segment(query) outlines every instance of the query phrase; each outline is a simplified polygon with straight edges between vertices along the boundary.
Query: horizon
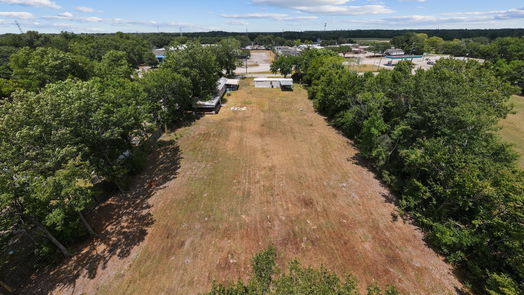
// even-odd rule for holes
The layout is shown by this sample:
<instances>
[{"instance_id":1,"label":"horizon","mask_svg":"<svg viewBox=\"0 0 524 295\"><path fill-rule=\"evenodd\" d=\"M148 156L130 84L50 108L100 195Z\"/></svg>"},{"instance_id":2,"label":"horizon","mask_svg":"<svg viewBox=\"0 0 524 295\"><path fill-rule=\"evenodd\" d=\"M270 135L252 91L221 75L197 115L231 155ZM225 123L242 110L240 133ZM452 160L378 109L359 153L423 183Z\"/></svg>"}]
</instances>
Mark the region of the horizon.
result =
<instances>
[{"instance_id":1,"label":"horizon","mask_svg":"<svg viewBox=\"0 0 524 295\"><path fill-rule=\"evenodd\" d=\"M152 5L140 2L119 0L108 2L97 0L86 1L82 0L0 0L0 33L20 33L16 23L20 24L23 31L38 31L44 33L57 33L64 31L79 33L113 33L119 31L127 33L187 33L221 31L233 33L255 32L266 33L316 31L383 30L420 30L477 29L508 29L524 27L524 8L521 1L511 0L483 3L473 1L429 0L388 0L383 2L371 0L293 0L289 1L271 0L222 1L218 2L206 0L195 3L173 2L161 0Z\"/></svg>"}]
</instances>

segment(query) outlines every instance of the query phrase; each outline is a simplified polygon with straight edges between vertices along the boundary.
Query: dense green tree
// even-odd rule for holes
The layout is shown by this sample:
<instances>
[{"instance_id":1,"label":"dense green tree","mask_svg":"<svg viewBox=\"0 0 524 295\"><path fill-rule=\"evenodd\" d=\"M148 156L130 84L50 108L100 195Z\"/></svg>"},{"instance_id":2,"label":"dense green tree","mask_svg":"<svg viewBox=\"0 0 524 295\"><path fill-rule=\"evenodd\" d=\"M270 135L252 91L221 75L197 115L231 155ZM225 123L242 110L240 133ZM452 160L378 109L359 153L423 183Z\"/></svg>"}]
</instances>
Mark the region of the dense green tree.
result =
<instances>
[{"instance_id":1,"label":"dense green tree","mask_svg":"<svg viewBox=\"0 0 524 295\"><path fill-rule=\"evenodd\" d=\"M153 115L156 121L165 125L170 123L181 117L183 111L191 109L193 105L196 101L191 92L191 81L187 78L167 68L161 68L156 70L146 73L140 82L143 86L148 98L151 102Z\"/></svg>"},{"instance_id":2,"label":"dense green tree","mask_svg":"<svg viewBox=\"0 0 524 295\"><path fill-rule=\"evenodd\" d=\"M90 61L82 57L63 52L57 49L41 47L36 49L23 48L11 55L9 64L12 71L12 79L14 80L25 89L35 91L43 87L47 84L72 78L86 79L90 77L91 67Z\"/></svg>"},{"instance_id":3,"label":"dense green tree","mask_svg":"<svg viewBox=\"0 0 524 295\"><path fill-rule=\"evenodd\" d=\"M162 66L163 67L177 73L190 80L192 85L191 90L193 97L199 99L206 99L212 96L216 91L216 83L219 77L220 67L217 61L214 53L212 49L208 47L204 47L197 42L190 42L184 50L177 50L173 52L169 52L165 61Z\"/></svg>"},{"instance_id":4,"label":"dense green tree","mask_svg":"<svg viewBox=\"0 0 524 295\"><path fill-rule=\"evenodd\" d=\"M342 280L335 274L323 267L318 268L304 267L296 260L290 262L288 268L287 272L280 272L276 266L276 259L277 255L276 251L272 246L253 257L252 265L252 275L247 283L239 282L230 286L214 283L211 291L206 295L300 295L304 294L317 295L357 295L362 294L359 290L356 279L352 276L347 276ZM398 295L399 293L394 287L389 286L383 291L375 284L368 286L366 294L371 295Z\"/></svg>"},{"instance_id":5,"label":"dense green tree","mask_svg":"<svg viewBox=\"0 0 524 295\"><path fill-rule=\"evenodd\" d=\"M395 37L390 41L392 46L403 49L406 53L411 54L423 54L426 49L426 40L428 39L428 35L423 33L406 33L408 34L400 35Z\"/></svg>"},{"instance_id":6,"label":"dense green tree","mask_svg":"<svg viewBox=\"0 0 524 295\"><path fill-rule=\"evenodd\" d=\"M393 71L381 71L377 76L365 75L361 77L344 72L331 57L319 57L311 62L308 75L313 81L309 91L316 108L331 119L333 124L355 140L362 153L378 170L384 179L398 195L401 209L411 214L427 232L428 241L447 257L449 261L464 269L474 283L494 294L517 294L521 291L524 274L524 213L524 174L515 167L515 155L506 145L499 142L495 134L498 121L506 116L510 110L508 99L515 89L495 76L491 70L474 61L440 60L431 70L412 72L412 64L401 61Z\"/></svg>"},{"instance_id":7,"label":"dense green tree","mask_svg":"<svg viewBox=\"0 0 524 295\"><path fill-rule=\"evenodd\" d=\"M426 40L426 47L429 52L434 53L442 53L445 41L440 37L436 36L432 36Z\"/></svg>"},{"instance_id":8,"label":"dense green tree","mask_svg":"<svg viewBox=\"0 0 524 295\"><path fill-rule=\"evenodd\" d=\"M4 223L24 227L29 233L34 227L60 249L64 255L69 256L69 252L59 240L71 241L81 236L83 232L94 233L81 212L92 203L92 174L102 177L120 186L125 175L131 168L127 164L132 158L136 141L144 139L147 134L146 125L150 112L145 94L136 83L124 79L94 80L86 82L69 80L49 85L40 93L20 92L13 94L11 99L2 101L0 111L0 173L1 201ZM78 230L83 227L85 231Z\"/></svg>"},{"instance_id":9,"label":"dense green tree","mask_svg":"<svg viewBox=\"0 0 524 295\"><path fill-rule=\"evenodd\" d=\"M2 78L7 79L11 77L12 72L8 65L10 56L15 53L18 49L16 47L10 46L0 46L0 78Z\"/></svg>"},{"instance_id":10,"label":"dense green tree","mask_svg":"<svg viewBox=\"0 0 524 295\"><path fill-rule=\"evenodd\" d=\"M297 63L296 70L301 73L307 74L304 80L304 83L310 85L313 81L312 79L314 74L310 73L310 66L313 61L317 58L326 56L327 57L333 57L338 56L336 52L326 49L306 49L300 56Z\"/></svg>"},{"instance_id":11,"label":"dense green tree","mask_svg":"<svg viewBox=\"0 0 524 295\"><path fill-rule=\"evenodd\" d=\"M299 59L293 56L278 56L272 63L270 67L271 72L275 74L278 73L283 74L285 78L286 77L293 72L293 70Z\"/></svg>"},{"instance_id":12,"label":"dense green tree","mask_svg":"<svg viewBox=\"0 0 524 295\"><path fill-rule=\"evenodd\" d=\"M127 55L125 52L113 50L109 50L102 58L101 61L95 63L95 75L101 78L109 79L116 78L120 78L129 79L133 72L133 70L128 62Z\"/></svg>"},{"instance_id":13,"label":"dense green tree","mask_svg":"<svg viewBox=\"0 0 524 295\"><path fill-rule=\"evenodd\" d=\"M0 79L0 99L5 98L11 95L17 88L17 87L14 82L14 81L1 78Z\"/></svg>"},{"instance_id":14,"label":"dense green tree","mask_svg":"<svg viewBox=\"0 0 524 295\"><path fill-rule=\"evenodd\" d=\"M84 56L90 59L99 61L108 51L115 50L125 52L129 63L132 67L137 67L141 64L154 62L154 57L151 50L151 45L143 39L134 35L121 33L117 33L113 35L98 36L90 35L84 35L71 41L69 47L73 53Z\"/></svg>"},{"instance_id":15,"label":"dense green tree","mask_svg":"<svg viewBox=\"0 0 524 295\"><path fill-rule=\"evenodd\" d=\"M240 54L240 43L237 39L230 37L231 38L222 39L217 45L215 49L216 59L221 69L225 72L227 76L233 76L238 63L238 57Z\"/></svg>"}]
</instances>

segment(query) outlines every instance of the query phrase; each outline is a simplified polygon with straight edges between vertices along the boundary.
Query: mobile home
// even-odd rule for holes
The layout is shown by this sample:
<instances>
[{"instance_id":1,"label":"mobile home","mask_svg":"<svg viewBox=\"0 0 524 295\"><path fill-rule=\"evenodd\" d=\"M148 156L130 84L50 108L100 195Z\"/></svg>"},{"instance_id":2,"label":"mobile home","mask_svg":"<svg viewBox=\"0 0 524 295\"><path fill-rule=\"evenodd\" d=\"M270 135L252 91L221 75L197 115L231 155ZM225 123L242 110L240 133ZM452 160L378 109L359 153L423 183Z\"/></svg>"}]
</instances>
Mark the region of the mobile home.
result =
<instances>
[{"instance_id":1,"label":"mobile home","mask_svg":"<svg viewBox=\"0 0 524 295\"><path fill-rule=\"evenodd\" d=\"M254 78L255 88L272 88L287 89L291 88L292 90L293 80L290 78Z\"/></svg>"}]
</instances>

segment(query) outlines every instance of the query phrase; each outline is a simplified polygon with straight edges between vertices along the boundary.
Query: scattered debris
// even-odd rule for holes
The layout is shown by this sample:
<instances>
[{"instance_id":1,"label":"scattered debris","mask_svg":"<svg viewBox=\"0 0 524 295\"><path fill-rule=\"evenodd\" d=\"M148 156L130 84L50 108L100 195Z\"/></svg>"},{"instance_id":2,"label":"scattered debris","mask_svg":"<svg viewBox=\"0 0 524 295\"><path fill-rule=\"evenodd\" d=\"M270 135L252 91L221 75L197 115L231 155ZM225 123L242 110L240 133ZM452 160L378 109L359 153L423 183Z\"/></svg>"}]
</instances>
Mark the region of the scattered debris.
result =
<instances>
[{"instance_id":1,"label":"scattered debris","mask_svg":"<svg viewBox=\"0 0 524 295\"><path fill-rule=\"evenodd\" d=\"M247 109L247 107L231 107L231 110L234 111L246 111Z\"/></svg>"}]
</instances>

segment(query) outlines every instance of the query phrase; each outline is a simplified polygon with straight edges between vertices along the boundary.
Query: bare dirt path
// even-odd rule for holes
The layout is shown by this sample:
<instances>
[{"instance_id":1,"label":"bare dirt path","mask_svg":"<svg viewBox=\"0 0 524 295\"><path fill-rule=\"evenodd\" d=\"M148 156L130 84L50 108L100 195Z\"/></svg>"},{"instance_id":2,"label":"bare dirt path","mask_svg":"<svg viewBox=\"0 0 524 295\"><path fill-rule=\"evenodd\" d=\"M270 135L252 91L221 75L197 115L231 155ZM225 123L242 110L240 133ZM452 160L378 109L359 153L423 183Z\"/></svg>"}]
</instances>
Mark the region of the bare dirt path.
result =
<instances>
[{"instance_id":1,"label":"bare dirt path","mask_svg":"<svg viewBox=\"0 0 524 295\"><path fill-rule=\"evenodd\" d=\"M146 201L151 220L147 235L140 238L140 243L125 256L113 255L90 273L78 267L74 283L56 285L53 294L194 294L209 290L212 281L234 281L248 274L251 256L272 244L279 250L281 265L296 257L305 265L324 266L342 275L352 272L363 286L376 281L380 286L395 285L405 294L455 294L460 285L442 259L424 244L421 232L414 226L394 218L395 206L390 203L391 196L370 171L360 164L351 143L326 124L323 118L314 112L304 90L299 88L292 92L284 92L274 89L255 89L247 85L251 80L244 80L240 90L227 98L228 102L219 115L206 117L170 136L176 138L180 151L160 157L165 169L177 170L168 163L171 156L176 163L181 155L179 174L151 183L156 187L152 198ZM246 111L230 110L234 106L246 106Z\"/></svg>"}]
</instances>

